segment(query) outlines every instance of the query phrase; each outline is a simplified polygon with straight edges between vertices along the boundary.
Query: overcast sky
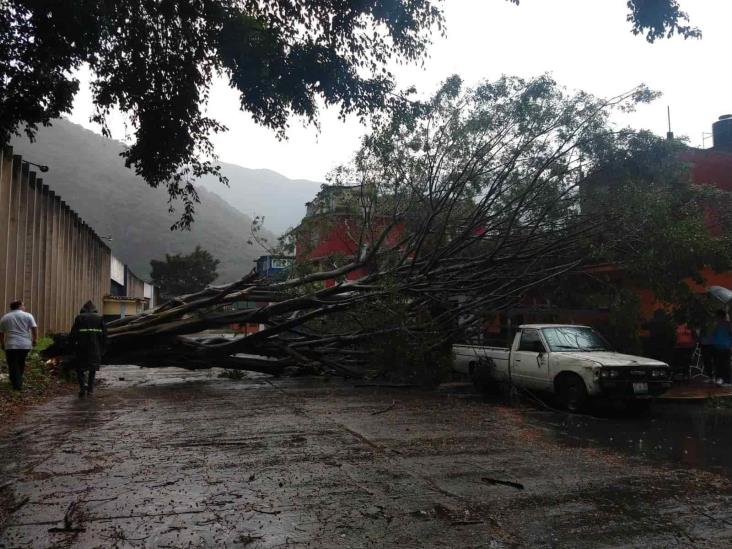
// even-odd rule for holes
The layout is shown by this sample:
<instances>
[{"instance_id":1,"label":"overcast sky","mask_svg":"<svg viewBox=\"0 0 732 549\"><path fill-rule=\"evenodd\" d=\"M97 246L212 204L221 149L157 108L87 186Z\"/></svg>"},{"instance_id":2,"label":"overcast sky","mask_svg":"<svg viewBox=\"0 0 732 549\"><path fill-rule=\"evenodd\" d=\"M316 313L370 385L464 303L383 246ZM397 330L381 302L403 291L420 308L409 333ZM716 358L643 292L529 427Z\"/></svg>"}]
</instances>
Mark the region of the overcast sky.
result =
<instances>
[{"instance_id":1,"label":"overcast sky","mask_svg":"<svg viewBox=\"0 0 732 549\"><path fill-rule=\"evenodd\" d=\"M725 60L732 49L732 0L681 0L681 5L703 32L702 40L684 40L678 37L649 44L643 38L630 33L625 0L522 0L518 7L503 0L444 0L447 36L435 38L423 67L397 67L395 71L400 87L416 85L421 92L430 93L449 75L457 73L469 84L507 74L529 77L549 71L562 85L609 97L644 82L664 96L621 122L637 128L646 128L663 135L667 129L666 106L671 106L672 128L677 135L687 135L693 145L702 146L702 132L710 132L712 123L719 115L732 112L732 74ZM367 129L356 120L338 121L336 111L322 112L320 132L294 118L287 141L279 142L272 132L253 123L248 115L239 111L236 93L229 89L225 81L217 81L212 91L209 113L231 129L213 138L220 160L251 168L270 168L289 177L322 180L333 167L349 159L358 146L360 137ZM88 120L91 109L88 88L83 88L76 100L71 120L92 129L96 129ZM114 138L123 139L125 134L120 123L113 126ZM88 82L88 76L82 73L82 82Z\"/></svg>"}]
</instances>

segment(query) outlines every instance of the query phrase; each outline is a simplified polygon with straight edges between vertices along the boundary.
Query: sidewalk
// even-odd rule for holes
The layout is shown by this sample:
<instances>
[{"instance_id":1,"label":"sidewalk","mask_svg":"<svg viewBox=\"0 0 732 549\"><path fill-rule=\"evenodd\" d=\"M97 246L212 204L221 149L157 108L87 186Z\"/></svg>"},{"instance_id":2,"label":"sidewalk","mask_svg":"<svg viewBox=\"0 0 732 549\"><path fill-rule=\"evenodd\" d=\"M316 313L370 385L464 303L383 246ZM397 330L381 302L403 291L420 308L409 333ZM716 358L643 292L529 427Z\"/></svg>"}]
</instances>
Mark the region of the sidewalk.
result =
<instances>
[{"instance_id":1,"label":"sidewalk","mask_svg":"<svg viewBox=\"0 0 732 549\"><path fill-rule=\"evenodd\" d=\"M728 384L720 385L713 383L702 381L696 381L692 380L691 382L675 382L671 388L659 398L666 400L705 400L717 398L732 398L732 385Z\"/></svg>"}]
</instances>

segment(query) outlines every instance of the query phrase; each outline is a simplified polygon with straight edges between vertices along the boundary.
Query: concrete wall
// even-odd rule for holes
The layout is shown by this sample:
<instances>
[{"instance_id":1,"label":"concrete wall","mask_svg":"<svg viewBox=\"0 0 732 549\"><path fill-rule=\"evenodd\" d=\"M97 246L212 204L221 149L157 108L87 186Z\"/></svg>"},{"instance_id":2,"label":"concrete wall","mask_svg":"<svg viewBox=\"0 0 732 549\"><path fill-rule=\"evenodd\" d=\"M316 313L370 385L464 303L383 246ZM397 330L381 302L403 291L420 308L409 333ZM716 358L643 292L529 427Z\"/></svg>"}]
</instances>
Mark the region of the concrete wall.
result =
<instances>
[{"instance_id":1,"label":"concrete wall","mask_svg":"<svg viewBox=\"0 0 732 549\"><path fill-rule=\"evenodd\" d=\"M111 250L94 232L59 196L55 194L19 155L13 155L11 147L0 148L0 310L6 310L10 301L22 298L28 310L36 317L41 334L68 331L81 306L90 298L101 309L103 296L109 292Z\"/></svg>"},{"instance_id":2,"label":"concrete wall","mask_svg":"<svg viewBox=\"0 0 732 549\"><path fill-rule=\"evenodd\" d=\"M126 280L127 296L141 299L145 297L145 293L144 288L145 282L134 274L128 267L126 273Z\"/></svg>"}]
</instances>

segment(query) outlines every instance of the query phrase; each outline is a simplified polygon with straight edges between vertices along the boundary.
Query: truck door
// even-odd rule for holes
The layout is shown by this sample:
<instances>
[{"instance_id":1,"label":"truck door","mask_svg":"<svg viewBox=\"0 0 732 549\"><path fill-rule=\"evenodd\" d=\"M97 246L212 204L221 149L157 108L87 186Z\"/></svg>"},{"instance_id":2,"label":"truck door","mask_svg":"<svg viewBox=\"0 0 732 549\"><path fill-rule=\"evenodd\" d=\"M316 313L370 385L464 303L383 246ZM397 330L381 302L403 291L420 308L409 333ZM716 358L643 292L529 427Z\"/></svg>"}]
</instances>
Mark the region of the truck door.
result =
<instances>
[{"instance_id":1,"label":"truck door","mask_svg":"<svg viewBox=\"0 0 732 549\"><path fill-rule=\"evenodd\" d=\"M548 356L545 345L538 330L534 329L522 329L517 348L511 353L512 370L511 374L517 384L534 389L545 389L549 387Z\"/></svg>"}]
</instances>

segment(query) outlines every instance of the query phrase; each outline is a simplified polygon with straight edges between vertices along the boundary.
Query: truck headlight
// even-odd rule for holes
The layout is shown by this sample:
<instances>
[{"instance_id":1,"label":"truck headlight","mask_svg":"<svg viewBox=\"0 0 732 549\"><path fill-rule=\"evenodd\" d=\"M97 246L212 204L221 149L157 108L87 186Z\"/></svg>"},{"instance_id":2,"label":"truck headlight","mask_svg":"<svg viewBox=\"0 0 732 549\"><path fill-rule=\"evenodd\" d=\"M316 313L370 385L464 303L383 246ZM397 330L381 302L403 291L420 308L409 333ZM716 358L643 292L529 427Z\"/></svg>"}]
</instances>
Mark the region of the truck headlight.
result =
<instances>
[{"instance_id":1,"label":"truck headlight","mask_svg":"<svg viewBox=\"0 0 732 549\"><path fill-rule=\"evenodd\" d=\"M651 377L654 378L663 378L667 377L667 371L664 369L655 369L651 371Z\"/></svg>"},{"instance_id":2,"label":"truck headlight","mask_svg":"<svg viewBox=\"0 0 732 549\"><path fill-rule=\"evenodd\" d=\"M619 377L620 373L619 370L610 368L606 368L601 370L600 376L603 378L615 378Z\"/></svg>"}]
</instances>

